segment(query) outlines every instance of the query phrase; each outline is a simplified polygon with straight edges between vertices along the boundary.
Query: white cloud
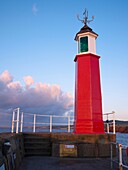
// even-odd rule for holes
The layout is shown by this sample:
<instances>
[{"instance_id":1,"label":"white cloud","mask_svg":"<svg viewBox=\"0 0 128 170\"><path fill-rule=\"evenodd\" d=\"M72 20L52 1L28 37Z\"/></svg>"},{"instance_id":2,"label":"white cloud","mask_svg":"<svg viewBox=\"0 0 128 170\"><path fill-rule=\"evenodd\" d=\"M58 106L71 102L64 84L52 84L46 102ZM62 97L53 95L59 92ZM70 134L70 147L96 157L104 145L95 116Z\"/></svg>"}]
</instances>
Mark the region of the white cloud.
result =
<instances>
[{"instance_id":1,"label":"white cloud","mask_svg":"<svg viewBox=\"0 0 128 170\"><path fill-rule=\"evenodd\" d=\"M34 15L37 15L38 10L37 5L35 2L32 6L32 11Z\"/></svg>"},{"instance_id":2,"label":"white cloud","mask_svg":"<svg viewBox=\"0 0 128 170\"><path fill-rule=\"evenodd\" d=\"M13 78L8 71L9 70L5 70L0 76L0 81L6 84L7 83L11 82Z\"/></svg>"},{"instance_id":3,"label":"white cloud","mask_svg":"<svg viewBox=\"0 0 128 170\"><path fill-rule=\"evenodd\" d=\"M14 82L11 82L8 84L7 85L8 88L15 90L17 89L18 90L22 90L22 87L20 82L18 81Z\"/></svg>"},{"instance_id":4,"label":"white cloud","mask_svg":"<svg viewBox=\"0 0 128 170\"><path fill-rule=\"evenodd\" d=\"M63 92L60 87L61 86L54 84L56 85L43 84L42 82L36 83L34 85L34 79L30 76L26 76L23 78L26 84L26 88L23 87L19 81L14 81L13 78L8 71L4 71L0 76L0 108L3 113L6 111L11 110L9 109L20 107L22 110L27 111L34 113L51 114L57 114L61 115L68 111L72 109L73 105L73 98L71 94Z\"/></svg>"},{"instance_id":5,"label":"white cloud","mask_svg":"<svg viewBox=\"0 0 128 170\"><path fill-rule=\"evenodd\" d=\"M34 81L32 77L30 76L26 76L23 78L25 83L26 83L26 87L28 88L35 83L34 82Z\"/></svg>"}]
</instances>

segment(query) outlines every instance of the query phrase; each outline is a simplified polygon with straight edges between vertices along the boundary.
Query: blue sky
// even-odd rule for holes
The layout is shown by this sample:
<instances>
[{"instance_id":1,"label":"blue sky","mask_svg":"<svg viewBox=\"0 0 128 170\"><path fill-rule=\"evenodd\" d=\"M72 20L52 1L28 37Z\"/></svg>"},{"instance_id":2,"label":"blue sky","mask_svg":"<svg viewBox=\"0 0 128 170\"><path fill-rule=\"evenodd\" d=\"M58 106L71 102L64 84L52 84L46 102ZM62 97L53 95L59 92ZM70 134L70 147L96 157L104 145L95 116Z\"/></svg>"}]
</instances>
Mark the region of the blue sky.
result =
<instances>
[{"instance_id":1,"label":"blue sky","mask_svg":"<svg viewBox=\"0 0 128 170\"><path fill-rule=\"evenodd\" d=\"M74 87L75 67L74 58L77 53L77 44L74 40L75 35L83 25L77 20L76 16L78 13L82 17L85 8L88 9L90 19L93 14L95 17L94 21L89 25L99 36L97 40L97 54L101 56L100 63L103 106L103 111L106 112L116 111L116 119L128 119L128 91L127 89L128 81L128 24L127 20L128 14L128 0L109 0L105 1L101 0L44 0L1 0L0 5L0 71L1 75L5 70L9 71L4 75L9 81L5 83L14 83L19 89L19 86L25 87L30 93L30 84L33 88L35 87L33 82L37 83L42 82L42 84L49 85L49 89L56 89L58 95L59 91L63 92L63 97L62 101L66 101L67 106L71 106L70 101L72 99L67 92L74 96ZM6 108L6 104L1 105L1 110ZM15 95L14 90L10 92L10 96ZM17 80L20 84L16 85ZM28 78L27 80L22 78L24 77ZM6 80L2 78L2 82ZM17 102L12 107L16 106ZM38 83L38 87L41 87ZM27 106L31 107L29 104ZM67 112L68 107L66 107ZM3 92L1 96L3 96ZM5 99L7 99L6 95Z\"/></svg>"}]
</instances>

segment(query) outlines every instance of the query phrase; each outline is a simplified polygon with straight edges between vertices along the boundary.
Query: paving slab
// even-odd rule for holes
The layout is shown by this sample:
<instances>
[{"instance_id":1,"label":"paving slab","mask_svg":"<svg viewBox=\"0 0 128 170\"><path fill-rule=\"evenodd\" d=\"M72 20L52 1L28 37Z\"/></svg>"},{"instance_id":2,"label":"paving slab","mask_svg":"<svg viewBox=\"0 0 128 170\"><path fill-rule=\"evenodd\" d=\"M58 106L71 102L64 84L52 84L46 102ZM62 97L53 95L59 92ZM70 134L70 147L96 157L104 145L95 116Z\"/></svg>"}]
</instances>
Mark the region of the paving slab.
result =
<instances>
[{"instance_id":1,"label":"paving slab","mask_svg":"<svg viewBox=\"0 0 128 170\"><path fill-rule=\"evenodd\" d=\"M69 158L51 157L33 156L31 157L26 157L24 158L19 170L96 170L117 170L118 168L118 166L114 164L113 163L113 168L111 169L111 163L110 158Z\"/></svg>"}]
</instances>

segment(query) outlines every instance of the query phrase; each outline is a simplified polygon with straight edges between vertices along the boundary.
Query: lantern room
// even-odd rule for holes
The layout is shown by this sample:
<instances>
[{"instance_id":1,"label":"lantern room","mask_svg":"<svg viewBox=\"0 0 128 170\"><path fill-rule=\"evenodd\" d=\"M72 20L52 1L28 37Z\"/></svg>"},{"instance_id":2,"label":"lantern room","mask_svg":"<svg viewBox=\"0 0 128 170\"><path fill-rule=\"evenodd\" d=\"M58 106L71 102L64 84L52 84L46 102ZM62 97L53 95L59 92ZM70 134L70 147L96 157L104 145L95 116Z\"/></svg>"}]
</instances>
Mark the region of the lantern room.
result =
<instances>
[{"instance_id":1,"label":"lantern room","mask_svg":"<svg viewBox=\"0 0 128 170\"><path fill-rule=\"evenodd\" d=\"M78 41L78 54L89 53L97 54L96 53L96 39L98 36L98 34L94 33L96 32L93 32L91 28L86 25L83 26L85 27L82 27L80 31L76 34L75 40Z\"/></svg>"}]
</instances>

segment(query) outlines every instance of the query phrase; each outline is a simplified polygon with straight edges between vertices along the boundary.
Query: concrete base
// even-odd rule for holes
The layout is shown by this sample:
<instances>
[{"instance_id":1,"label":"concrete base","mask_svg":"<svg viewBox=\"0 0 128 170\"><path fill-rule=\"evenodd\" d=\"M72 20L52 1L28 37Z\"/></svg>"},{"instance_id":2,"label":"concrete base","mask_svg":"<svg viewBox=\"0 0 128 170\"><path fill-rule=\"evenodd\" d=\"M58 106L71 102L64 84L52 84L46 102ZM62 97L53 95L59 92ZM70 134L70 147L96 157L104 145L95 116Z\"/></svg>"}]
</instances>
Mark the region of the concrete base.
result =
<instances>
[{"instance_id":1,"label":"concrete base","mask_svg":"<svg viewBox=\"0 0 128 170\"><path fill-rule=\"evenodd\" d=\"M116 142L116 135L110 134L77 134L57 133L53 133L52 135L51 133L52 147L52 156L59 157L98 157L110 157L110 143L112 142ZM116 147L113 147L113 157L116 153Z\"/></svg>"}]
</instances>

